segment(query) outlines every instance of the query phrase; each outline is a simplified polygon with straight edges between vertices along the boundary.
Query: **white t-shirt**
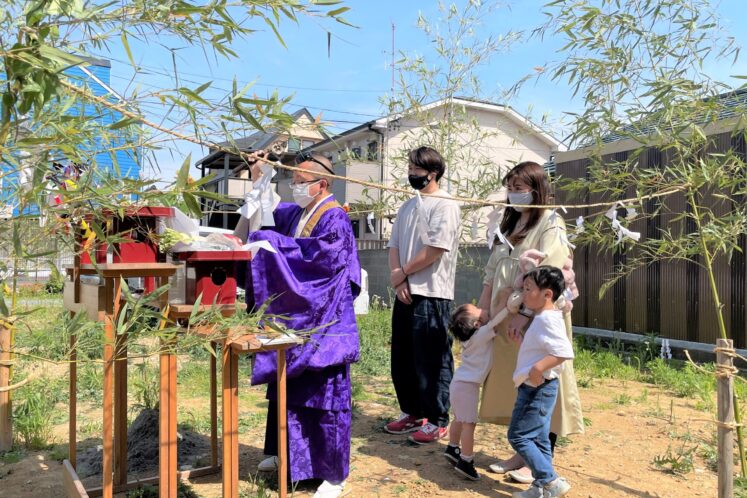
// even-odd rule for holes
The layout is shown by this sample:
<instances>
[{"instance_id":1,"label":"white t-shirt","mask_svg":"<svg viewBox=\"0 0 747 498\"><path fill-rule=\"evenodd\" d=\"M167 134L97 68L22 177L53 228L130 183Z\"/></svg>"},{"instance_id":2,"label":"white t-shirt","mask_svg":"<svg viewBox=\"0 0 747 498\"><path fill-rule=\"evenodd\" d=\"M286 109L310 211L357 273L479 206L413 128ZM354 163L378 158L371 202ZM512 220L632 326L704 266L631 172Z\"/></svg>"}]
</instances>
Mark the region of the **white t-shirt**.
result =
<instances>
[{"instance_id":1,"label":"white t-shirt","mask_svg":"<svg viewBox=\"0 0 747 498\"><path fill-rule=\"evenodd\" d=\"M455 273L457 264L458 247L461 225L460 208L447 192L440 190L435 194L439 197L422 197L423 206L428 232L429 246L446 250L441 257L431 265L408 276L411 295L415 295L453 300L454 296ZM425 245L422 239L418 224L419 216L417 198L413 197L400 206L387 247L399 249L400 265L403 266L415 256Z\"/></svg>"},{"instance_id":2,"label":"white t-shirt","mask_svg":"<svg viewBox=\"0 0 747 498\"><path fill-rule=\"evenodd\" d=\"M467 382L472 382L482 384L486 378L492 366L493 352L492 342L495 336L495 331L492 325L483 325L476 331L470 339L462 343L462 353L460 366L455 370L452 381L457 380Z\"/></svg>"},{"instance_id":3,"label":"white t-shirt","mask_svg":"<svg viewBox=\"0 0 747 498\"><path fill-rule=\"evenodd\" d=\"M513 375L514 384L517 388L523 383L531 384L528 379L531 368L539 361L549 355L565 359L570 359L574 358L573 348L567 335L562 310L545 310L535 316L525 334L519 349L516 368ZM547 370L542 374L546 380L557 378L564 368L562 363L556 367Z\"/></svg>"}]
</instances>

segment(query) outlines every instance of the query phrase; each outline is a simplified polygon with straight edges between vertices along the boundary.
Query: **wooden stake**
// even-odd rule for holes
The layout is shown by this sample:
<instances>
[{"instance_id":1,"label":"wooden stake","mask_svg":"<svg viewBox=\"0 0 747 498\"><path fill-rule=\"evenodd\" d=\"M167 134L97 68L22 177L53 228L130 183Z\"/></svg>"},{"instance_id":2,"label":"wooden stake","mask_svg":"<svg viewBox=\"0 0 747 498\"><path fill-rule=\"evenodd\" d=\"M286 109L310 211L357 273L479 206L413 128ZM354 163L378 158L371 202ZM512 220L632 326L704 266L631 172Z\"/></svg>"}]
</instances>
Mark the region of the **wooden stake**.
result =
<instances>
[{"instance_id":1,"label":"wooden stake","mask_svg":"<svg viewBox=\"0 0 747 498\"><path fill-rule=\"evenodd\" d=\"M11 395L10 391L0 392L0 453L12 450L12 416ZM7 388L10 383L10 373L11 369L10 364L11 357L10 353L11 339L11 331L4 327L0 327L0 387Z\"/></svg>"},{"instance_id":2,"label":"wooden stake","mask_svg":"<svg viewBox=\"0 0 747 498\"><path fill-rule=\"evenodd\" d=\"M286 381L286 352L284 348L277 351L277 403L278 447L278 474L279 498L286 498L287 494L288 465L287 430Z\"/></svg>"},{"instance_id":3,"label":"wooden stake","mask_svg":"<svg viewBox=\"0 0 747 498\"><path fill-rule=\"evenodd\" d=\"M99 317L104 321L105 340L103 357L104 363L103 398L103 429L102 438L103 448L102 461L103 473L102 482L102 497L107 498L113 498L113 429L112 424L113 420L113 373L114 351L115 331L114 316L100 311ZM106 287L112 286L108 278Z\"/></svg>"},{"instance_id":4,"label":"wooden stake","mask_svg":"<svg viewBox=\"0 0 747 498\"><path fill-rule=\"evenodd\" d=\"M733 377L724 373L730 371L733 366L733 357L721 351L723 349L733 349L733 341L728 339L717 339L717 372L721 373L717 379L717 387L718 419L719 423L718 430L718 498L733 498L733 492L734 410L733 397Z\"/></svg>"},{"instance_id":5,"label":"wooden stake","mask_svg":"<svg viewBox=\"0 0 747 498\"><path fill-rule=\"evenodd\" d=\"M114 371L114 486L121 486L127 483L127 391L127 334L121 334L116 337Z\"/></svg>"},{"instance_id":6,"label":"wooden stake","mask_svg":"<svg viewBox=\"0 0 747 498\"><path fill-rule=\"evenodd\" d=\"M69 452L68 460L73 469L76 469L77 457L77 332L70 335L70 353L69 358L70 362L69 379ZM75 313L70 313L71 318L75 316Z\"/></svg>"},{"instance_id":7,"label":"wooden stake","mask_svg":"<svg viewBox=\"0 0 747 498\"><path fill-rule=\"evenodd\" d=\"M217 360L215 355L210 355L210 409L211 431L211 465L214 467L218 466L218 445L217 422ZM213 352L217 354L217 344L215 341L211 341L211 348Z\"/></svg>"},{"instance_id":8,"label":"wooden stake","mask_svg":"<svg viewBox=\"0 0 747 498\"><path fill-rule=\"evenodd\" d=\"M223 498L239 498L238 481L239 470L238 465L238 363L236 355L227 342L223 344L222 357L223 399Z\"/></svg>"}]
</instances>

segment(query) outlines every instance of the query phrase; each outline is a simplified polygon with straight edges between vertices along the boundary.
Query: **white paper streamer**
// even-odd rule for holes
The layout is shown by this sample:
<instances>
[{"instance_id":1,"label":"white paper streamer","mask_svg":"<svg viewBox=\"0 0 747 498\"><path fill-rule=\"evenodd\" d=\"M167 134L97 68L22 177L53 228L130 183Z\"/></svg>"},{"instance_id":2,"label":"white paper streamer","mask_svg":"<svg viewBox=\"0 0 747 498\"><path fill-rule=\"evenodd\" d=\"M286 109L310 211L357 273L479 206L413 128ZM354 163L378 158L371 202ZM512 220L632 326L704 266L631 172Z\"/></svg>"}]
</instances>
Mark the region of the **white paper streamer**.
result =
<instances>
[{"instance_id":1,"label":"white paper streamer","mask_svg":"<svg viewBox=\"0 0 747 498\"><path fill-rule=\"evenodd\" d=\"M569 238L571 241L576 239L579 235L585 231L584 223L584 219L583 216L578 216L576 220L576 229L574 233L570 234Z\"/></svg>"},{"instance_id":2,"label":"white paper streamer","mask_svg":"<svg viewBox=\"0 0 747 498\"><path fill-rule=\"evenodd\" d=\"M477 214L474 214L472 218L471 229L471 239L474 240L478 238L478 219Z\"/></svg>"},{"instance_id":3,"label":"white paper streamer","mask_svg":"<svg viewBox=\"0 0 747 498\"><path fill-rule=\"evenodd\" d=\"M623 239L627 237L636 242L640 241L641 233L639 232L634 232L621 225L619 221L615 218L612 222L612 229L616 232L617 236L616 245L623 241Z\"/></svg>"},{"instance_id":4,"label":"white paper streamer","mask_svg":"<svg viewBox=\"0 0 747 498\"><path fill-rule=\"evenodd\" d=\"M368 229L370 233L376 233L374 225L375 217L374 212L370 212L367 216L367 223Z\"/></svg>"},{"instance_id":5,"label":"white paper streamer","mask_svg":"<svg viewBox=\"0 0 747 498\"><path fill-rule=\"evenodd\" d=\"M511 251L515 248L514 247L509 241L507 237L499 230L498 230L495 236L504 244L508 246Z\"/></svg>"},{"instance_id":6,"label":"white paper streamer","mask_svg":"<svg viewBox=\"0 0 747 498\"><path fill-rule=\"evenodd\" d=\"M263 174L257 181L252 184L252 190L244 195L245 202L237 211L245 218L250 219L255 213L259 212L261 219L261 226L275 226L274 216L273 218L274 198L275 195L271 187L271 180L277 174L270 165L262 165L260 168Z\"/></svg>"},{"instance_id":7,"label":"white paper streamer","mask_svg":"<svg viewBox=\"0 0 747 498\"><path fill-rule=\"evenodd\" d=\"M661 359L672 359L672 355L669 340L669 339L664 338L666 339L662 339L660 354Z\"/></svg>"},{"instance_id":8,"label":"white paper streamer","mask_svg":"<svg viewBox=\"0 0 747 498\"><path fill-rule=\"evenodd\" d=\"M249 250L254 258L260 249L266 250L272 253L276 253L276 250L272 246L269 241L265 240L261 240L242 245L241 250Z\"/></svg>"},{"instance_id":9,"label":"white paper streamer","mask_svg":"<svg viewBox=\"0 0 747 498\"><path fill-rule=\"evenodd\" d=\"M499 237L500 229L500 220L502 216L503 210L502 208L495 208L488 216L487 242L489 249L492 249L494 242L495 238Z\"/></svg>"}]
</instances>

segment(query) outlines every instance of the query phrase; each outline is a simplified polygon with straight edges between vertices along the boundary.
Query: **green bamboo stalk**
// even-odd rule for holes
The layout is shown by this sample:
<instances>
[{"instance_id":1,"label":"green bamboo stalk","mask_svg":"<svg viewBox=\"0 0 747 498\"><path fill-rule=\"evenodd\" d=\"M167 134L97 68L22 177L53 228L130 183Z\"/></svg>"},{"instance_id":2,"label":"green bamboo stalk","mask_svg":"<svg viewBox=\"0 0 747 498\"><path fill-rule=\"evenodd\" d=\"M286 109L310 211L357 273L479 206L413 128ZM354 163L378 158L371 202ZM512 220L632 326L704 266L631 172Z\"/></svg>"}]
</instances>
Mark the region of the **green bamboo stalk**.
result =
<instances>
[{"instance_id":1,"label":"green bamboo stalk","mask_svg":"<svg viewBox=\"0 0 747 498\"><path fill-rule=\"evenodd\" d=\"M702 235L699 237L709 279L709 284L716 309L720 335L722 339L728 339L723 313L723 307L721 303L713 270L713 257L702 234L702 225L699 212L698 207L695 201L695 193L691 188L688 192L688 196L693 212L694 218L698 231ZM740 459L741 474L743 478L747 476L747 459L745 453L744 441L741 412L739 407L736 389L733 394L734 415Z\"/></svg>"}]
</instances>

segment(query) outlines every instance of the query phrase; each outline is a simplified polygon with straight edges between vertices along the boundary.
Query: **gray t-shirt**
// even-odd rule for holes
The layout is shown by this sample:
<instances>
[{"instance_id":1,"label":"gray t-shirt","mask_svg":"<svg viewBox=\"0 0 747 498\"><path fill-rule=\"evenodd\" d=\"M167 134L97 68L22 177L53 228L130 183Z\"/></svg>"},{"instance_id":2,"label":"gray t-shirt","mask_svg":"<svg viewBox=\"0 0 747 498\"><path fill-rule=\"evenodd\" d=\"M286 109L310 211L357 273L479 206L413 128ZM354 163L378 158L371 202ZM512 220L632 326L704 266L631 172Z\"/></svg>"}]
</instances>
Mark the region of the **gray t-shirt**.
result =
<instances>
[{"instance_id":1,"label":"gray t-shirt","mask_svg":"<svg viewBox=\"0 0 747 498\"><path fill-rule=\"evenodd\" d=\"M430 266L408 276L411 295L416 295L453 300L458 251L458 247L461 225L460 208L446 191L437 191L438 197L422 197L422 213L425 219L425 224L419 221L418 199L415 197L408 200L401 206L395 220L388 246L399 250L400 264L402 267L415 256L425 245L446 250L441 257ZM424 244L421 227L427 227L428 244Z\"/></svg>"}]
</instances>

